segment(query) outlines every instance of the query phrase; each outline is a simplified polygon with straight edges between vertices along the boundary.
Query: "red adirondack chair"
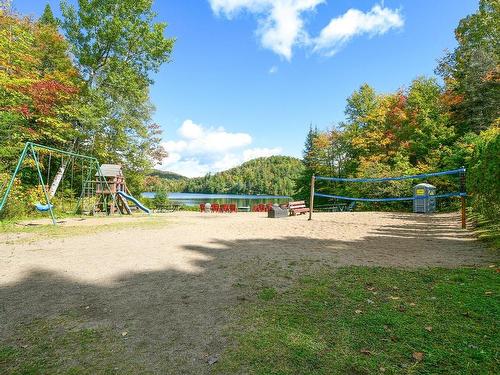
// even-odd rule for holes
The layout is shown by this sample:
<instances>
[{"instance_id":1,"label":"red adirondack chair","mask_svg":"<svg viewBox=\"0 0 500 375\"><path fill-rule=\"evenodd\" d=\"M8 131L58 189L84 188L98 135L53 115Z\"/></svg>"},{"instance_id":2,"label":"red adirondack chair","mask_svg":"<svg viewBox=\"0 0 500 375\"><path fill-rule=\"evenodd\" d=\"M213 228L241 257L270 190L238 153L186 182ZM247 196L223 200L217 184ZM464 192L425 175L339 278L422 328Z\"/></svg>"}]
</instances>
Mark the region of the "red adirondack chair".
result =
<instances>
[{"instance_id":1,"label":"red adirondack chair","mask_svg":"<svg viewBox=\"0 0 500 375\"><path fill-rule=\"evenodd\" d=\"M236 204L230 204L229 207L230 205L229 209L231 213L237 213L237 208Z\"/></svg>"},{"instance_id":2,"label":"red adirondack chair","mask_svg":"<svg viewBox=\"0 0 500 375\"><path fill-rule=\"evenodd\" d=\"M222 206L222 210L220 210L224 213L228 213L229 211L229 204L223 204Z\"/></svg>"},{"instance_id":3,"label":"red adirondack chair","mask_svg":"<svg viewBox=\"0 0 500 375\"><path fill-rule=\"evenodd\" d=\"M200 212L205 212L205 203L201 203L199 206L200 210Z\"/></svg>"},{"instance_id":4,"label":"red adirondack chair","mask_svg":"<svg viewBox=\"0 0 500 375\"><path fill-rule=\"evenodd\" d=\"M212 213L213 212L220 212L220 205L217 203L213 203L211 206Z\"/></svg>"}]
</instances>

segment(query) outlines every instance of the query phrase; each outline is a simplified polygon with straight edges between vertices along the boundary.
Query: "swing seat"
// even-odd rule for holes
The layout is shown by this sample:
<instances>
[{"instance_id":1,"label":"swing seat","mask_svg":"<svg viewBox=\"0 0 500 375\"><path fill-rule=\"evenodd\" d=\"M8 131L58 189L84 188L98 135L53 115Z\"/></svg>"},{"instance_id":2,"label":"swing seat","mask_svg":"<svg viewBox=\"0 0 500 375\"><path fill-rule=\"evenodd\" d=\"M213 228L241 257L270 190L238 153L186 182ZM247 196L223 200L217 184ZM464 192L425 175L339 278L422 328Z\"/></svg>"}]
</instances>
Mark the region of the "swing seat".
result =
<instances>
[{"instance_id":1,"label":"swing seat","mask_svg":"<svg viewBox=\"0 0 500 375\"><path fill-rule=\"evenodd\" d=\"M36 209L41 212L45 212L51 210L49 209L53 208L53 205L37 203L36 202L35 207Z\"/></svg>"}]
</instances>

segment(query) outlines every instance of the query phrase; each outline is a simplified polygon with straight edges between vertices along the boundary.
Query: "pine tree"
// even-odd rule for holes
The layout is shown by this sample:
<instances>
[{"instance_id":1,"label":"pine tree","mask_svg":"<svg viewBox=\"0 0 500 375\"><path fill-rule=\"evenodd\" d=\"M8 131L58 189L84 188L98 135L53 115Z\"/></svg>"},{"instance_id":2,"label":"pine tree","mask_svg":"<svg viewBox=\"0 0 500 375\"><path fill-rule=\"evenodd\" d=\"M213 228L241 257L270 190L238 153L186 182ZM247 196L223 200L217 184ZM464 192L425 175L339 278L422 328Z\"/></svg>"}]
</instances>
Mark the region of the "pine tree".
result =
<instances>
[{"instance_id":1,"label":"pine tree","mask_svg":"<svg viewBox=\"0 0 500 375\"><path fill-rule=\"evenodd\" d=\"M44 11L39 20L39 23L46 25L57 27L58 26L58 22L56 18L54 16L51 8L49 4L47 3L45 7Z\"/></svg>"}]
</instances>

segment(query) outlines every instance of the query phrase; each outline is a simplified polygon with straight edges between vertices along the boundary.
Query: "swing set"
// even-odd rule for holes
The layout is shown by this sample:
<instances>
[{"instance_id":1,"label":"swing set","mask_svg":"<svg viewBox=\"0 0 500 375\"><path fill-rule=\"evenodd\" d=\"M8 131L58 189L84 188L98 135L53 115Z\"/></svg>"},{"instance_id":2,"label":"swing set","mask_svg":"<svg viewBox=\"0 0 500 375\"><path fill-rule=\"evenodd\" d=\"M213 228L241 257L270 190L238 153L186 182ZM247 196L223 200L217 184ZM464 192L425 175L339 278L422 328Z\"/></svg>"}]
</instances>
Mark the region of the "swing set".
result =
<instances>
[{"instance_id":1,"label":"swing set","mask_svg":"<svg viewBox=\"0 0 500 375\"><path fill-rule=\"evenodd\" d=\"M45 203L36 202L33 207L40 212L49 212L53 223L57 224L55 210L56 201L60 206L57 211L75 214L94 214L98 212L113 213L107 208L116 204L115 194L96 194L96 185L105 186L109 189L107 180L102 174L99 163L96 158L84 155L72 151L65 151L31 142L27 142L18 160L15 170L8 182L7 187L0 201L0 213L4 208L17 176L20 175L27 161L31 161L34 165L38 182L43 192ZM58 199L55 198L57 191L60 192L57 198L62 197Z\"/></svg>"}]
</instances>

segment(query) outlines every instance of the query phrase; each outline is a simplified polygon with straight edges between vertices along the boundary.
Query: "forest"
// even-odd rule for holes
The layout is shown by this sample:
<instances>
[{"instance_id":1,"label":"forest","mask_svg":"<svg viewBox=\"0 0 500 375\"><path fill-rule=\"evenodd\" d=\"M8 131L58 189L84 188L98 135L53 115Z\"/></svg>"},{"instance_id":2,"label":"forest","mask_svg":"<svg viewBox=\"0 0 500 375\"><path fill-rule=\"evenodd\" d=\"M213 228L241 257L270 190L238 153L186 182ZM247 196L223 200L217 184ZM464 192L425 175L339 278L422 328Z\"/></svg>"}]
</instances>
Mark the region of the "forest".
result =
<instances>
[{"instance_id":1,"label":"forest","mask_svg":"<svg viewBox=\"0 0 500 375\"><path fill-rule=\"evenodd\" d=\"M167 191L201 193L253 194L263 194L293 196L296 191L296 184L304 170L302 162L296 158L284 156L272 156L253 159L239 166L225 171L207 175L203 177L189 179L167 174L165 179L165 173L157 172L147 178L145 184L147 191Z\"/></svg>"}]
</instances>

